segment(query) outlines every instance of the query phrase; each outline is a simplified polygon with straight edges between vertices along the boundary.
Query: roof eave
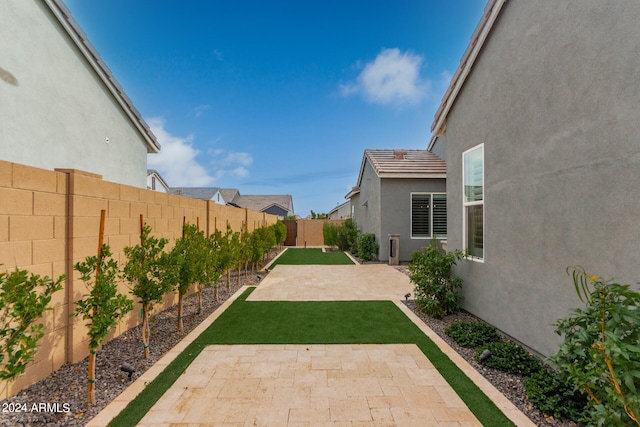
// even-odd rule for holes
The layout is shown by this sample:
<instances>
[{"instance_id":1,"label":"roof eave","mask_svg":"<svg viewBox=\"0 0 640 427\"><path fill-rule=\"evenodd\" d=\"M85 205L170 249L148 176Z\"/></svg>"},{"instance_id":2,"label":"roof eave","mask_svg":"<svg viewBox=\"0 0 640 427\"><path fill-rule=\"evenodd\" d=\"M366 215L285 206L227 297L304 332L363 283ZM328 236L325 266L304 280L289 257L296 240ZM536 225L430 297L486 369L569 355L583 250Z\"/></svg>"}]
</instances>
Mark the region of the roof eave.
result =
<instances>
[{"instance_id":1,"label":"roof eave","mask_svg":"<svg viewBox=\"0 0 640 427\"><path fill-rule=\"evenodd\" d=\"M460 62L460 66L452 78L450 85L435 115L431 128L434 136L440 136L445 134L446 128L446 118L451 109L475 62L502 8L507 0L489 0L482 17L471 38L471 41Z\"/></svg>"},{"instance_id":2,"label":"roof eave","mask_svg":"<svg viewBox=\"0 0 640 427\"><path fill-rule=\"evenodd\" d=\"M151 131L147 124L135 108L114 76L109 72L107 67L99 57L96 50L90 43L78 25L73 19L67 8L58 0L43 0L50 9L61 25L108 89L146 142L148 153L158 153L160 150L160 145L155 136Z\"/></svg>"},{"instance_id":3,"label":"roof eave","mask_svg":"<svg viewBox=\"0 0 640 427\"><path fill-rule=\"evenodd\" d=\"M381 178L404 179L439 179L446 178L446 173L438 174L414 173L380 173L378 176Z\"/></svg>"}]
</instances>

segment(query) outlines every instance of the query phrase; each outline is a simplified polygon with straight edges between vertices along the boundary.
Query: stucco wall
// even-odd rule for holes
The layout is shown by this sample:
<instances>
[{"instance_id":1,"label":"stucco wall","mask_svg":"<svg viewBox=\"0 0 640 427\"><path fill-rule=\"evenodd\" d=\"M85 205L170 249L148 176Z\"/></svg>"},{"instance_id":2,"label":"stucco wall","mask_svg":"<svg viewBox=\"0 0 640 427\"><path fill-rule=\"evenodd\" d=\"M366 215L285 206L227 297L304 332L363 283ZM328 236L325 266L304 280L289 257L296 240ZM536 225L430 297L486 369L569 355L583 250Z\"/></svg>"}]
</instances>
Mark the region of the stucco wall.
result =
<instances>
[{"instance_id":1,"label":"stucco wall","mask_svg":"<svg viewBox=\"0 0 640 427\"><path fill-rule=\"evenodd\" d=\"M56 19L43 1L29 0L3 0L0 5L0 66L17 80L16 85L0 78L0 115L2 122L0 129L0 159L51 170L58 168L75 168L99 174L109 181L145 188L146 184L147 162L147 146L137 130Z\"/></svg>"},{"instance_id":2,"label":"stucco wall","mask_svg":"<svg viewBox=\"0 0 640 427\"><path fill-rule=\"evenodd\" d=\"M640 239L640 112L638 105L640 94L640 38L638 32L640 5L637 1L603 2L596 0L538 1L510 0L505 6L473 70L447 119L446 135L449 248L462 248L462 152L481 143L485 143L485 263L465 261L455 271L463 277L464 307L546 356L557 349L558 338L553 332L553 322L581 304L565 271L568 266L580 264L591 273L634 284L640 280L638 250Z\"/></svg>"},{"instance_id":3,"label":"stucco wall","mask_svg":"<svg viewBox=\"0 0 640 427\"><path fill-rule=\"evenodd\" d=\"M364 168L362 178L360 185L360 192L356 197L352 198L352 204L354 208L354 218L361 233L375 233L377 240L380 235L381 213L380 206L380 179L375 172L367 159Z\"/></svg>"},{"instance_id":4,"label":"stucco wall","mask_svg":"<svg viewBox=\"0 0 640 427\"><path fill-rule=\"evenodd\" d=\"M399 234L400 261L411 261L413 252L423 248L431 243L431 238L411 238L411 192L436 193L446 193L446 179L401 179L383 178L381 182L382 207L380 235L376 237L380 247L379 259L386 262L389 257L388 234Z\"/></svg>"}]
</instances>

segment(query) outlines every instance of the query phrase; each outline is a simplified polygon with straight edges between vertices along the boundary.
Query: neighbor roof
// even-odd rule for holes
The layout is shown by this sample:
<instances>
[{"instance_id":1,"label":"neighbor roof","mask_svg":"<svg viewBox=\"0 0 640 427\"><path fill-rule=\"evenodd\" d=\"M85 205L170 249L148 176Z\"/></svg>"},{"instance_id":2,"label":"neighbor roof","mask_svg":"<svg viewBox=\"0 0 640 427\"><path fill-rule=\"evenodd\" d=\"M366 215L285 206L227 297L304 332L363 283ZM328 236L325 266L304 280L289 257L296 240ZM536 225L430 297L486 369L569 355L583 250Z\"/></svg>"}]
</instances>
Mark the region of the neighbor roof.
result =
<instances>
[{"instance_id":1,"label":"neighbor roof","mask_svg":"<svg viewBox=\"0 0 640 427\"><path fill-rule=\"evenodd\" d=\"M157 170L153 169L148 169L147 172L147 176L152 175L152 174L156 176L164 187L170 191L170 188L166 182L162 177Z\"/></svg>"},{"instance_id":2,"label":"neighbor roof","mask_svg":"<svg viewBox=\"0 0 640 427\"><path fill-rule=\"evenodd\" d=\"M473 34L472 34L470 43L462 57L458 68L451 80L450 85L446 92L436 113L430 130L435 134L429 145L429 150L433 146L436 136L443 135L446 129L446 118L453 105L481 50L506 0L489 0L484 10L483 15Z\"/></svg>"},{"instance_id":3,"label":"neighbor roof","mask_svg":"<svg viewBox=\"0 0 640 427\"><path fill-rule=\"evenodd\" d=\"M226 203L234 203L237 198L239 195L239 190L237 189L220 189L221 194L224 199Z\"/></svg>"},{"instance_id":4,"label":"neighbor roof","mask_svg":"<svg viewBox=\"0 0 640 427\"><path fill-rule=\"evenodd\" d=\"M221 190L219 187L171 187L169 191L173 194L178 194L187 197L204 200L212 200L217 193Z\"/></svg>"},{"instance_id":5,"label":"neighbor roof","mask_svg":"<svg viewBox=\"0 0 640 427\"><path fill-rule=\"evenodd\" d=\"M381 178L446 178L446 162L438 156L427 150L373 150L367 149L364 153L363 159L358 179L358 187L360 187L364 170L365 162L369 161L376 174Z\"/></svg>"},{"instance_id":6,"label":"neighbor roof","mask_svg":"<svg viewBox=\"0 0 640 427\"><path fill-rule=\"evenodd\" d=\"M263 211L274 205L280 206L287 211L293 210L292 195L240 195L234 203L243 208L247 208L254 211Z\"/></svg>"},{"instance_id":7,"label":"neighbor roof","mask_svg":"<svg viewBox=\"0 0 640 427\"><path fill-rule=\"evenodd\" d=\"M44 2L51 10L53 14L57 19L108 89L146 142L148 153L157 153L160 149L160 145L155 136L149 127L113 75L96 50L89 41L86 35L71 15L69 11L61 0L44 0Z\"/></svg>"}]
</instances>

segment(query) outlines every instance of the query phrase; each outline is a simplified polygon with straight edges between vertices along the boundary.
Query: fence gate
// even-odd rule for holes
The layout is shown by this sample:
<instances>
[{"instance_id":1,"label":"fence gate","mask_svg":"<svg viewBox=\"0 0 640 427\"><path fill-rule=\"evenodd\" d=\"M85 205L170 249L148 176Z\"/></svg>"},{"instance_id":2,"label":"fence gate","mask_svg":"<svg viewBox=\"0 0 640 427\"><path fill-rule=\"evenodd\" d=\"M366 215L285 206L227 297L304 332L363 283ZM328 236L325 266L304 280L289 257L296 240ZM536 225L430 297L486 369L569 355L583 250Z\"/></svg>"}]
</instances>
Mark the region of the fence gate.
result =
<instances>
[{"instance_id":1,"label":"fence gate","mask_svg":"<svg viewBox=\"0 0 640 427\"><path fill-rule=\"evenodd\" d=\"M283 220L282 222L286 225L287 229L287 235L286 239L284 243L285 246L297 246L297 220Z\"/></svg>"}]
</instances>

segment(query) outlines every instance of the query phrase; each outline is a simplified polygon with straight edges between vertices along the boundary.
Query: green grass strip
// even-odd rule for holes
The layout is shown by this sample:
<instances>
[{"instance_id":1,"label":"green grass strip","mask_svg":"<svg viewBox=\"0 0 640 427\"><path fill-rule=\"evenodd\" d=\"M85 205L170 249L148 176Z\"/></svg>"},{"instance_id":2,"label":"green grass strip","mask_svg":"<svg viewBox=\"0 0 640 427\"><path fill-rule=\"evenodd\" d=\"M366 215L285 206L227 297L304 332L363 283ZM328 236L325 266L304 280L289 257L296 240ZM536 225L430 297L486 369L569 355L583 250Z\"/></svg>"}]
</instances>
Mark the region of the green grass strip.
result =
<instances>
[{"instance_id":1,"label":"green grass strip","mask_svg":"<svg viewBox=\"0 0 640 427\"><path fill-rule=\"evenodd\" d=\"M212 344L374 344L415 343L438 370L483 425L500 426L510 426L514 425L476 385L391 301L329 301L311 302L245 301L253 288L243 293L218 319L197 338L111 422L108 426L135 426L177 379L206 346Z\"/></svg>"},{"instance_id":2,"label":"green grass strip","mask_svg":"<svg viewBox=\"0 0 640 427\"><path fill-rule=\"evenodd\" d=\"M343 252L323 252L321 248L288 248L280 257L275 260L271 267L272 268L279 264L288 265L345 265L354 264L352 260Z\"/></svg>"}]
</instances>

